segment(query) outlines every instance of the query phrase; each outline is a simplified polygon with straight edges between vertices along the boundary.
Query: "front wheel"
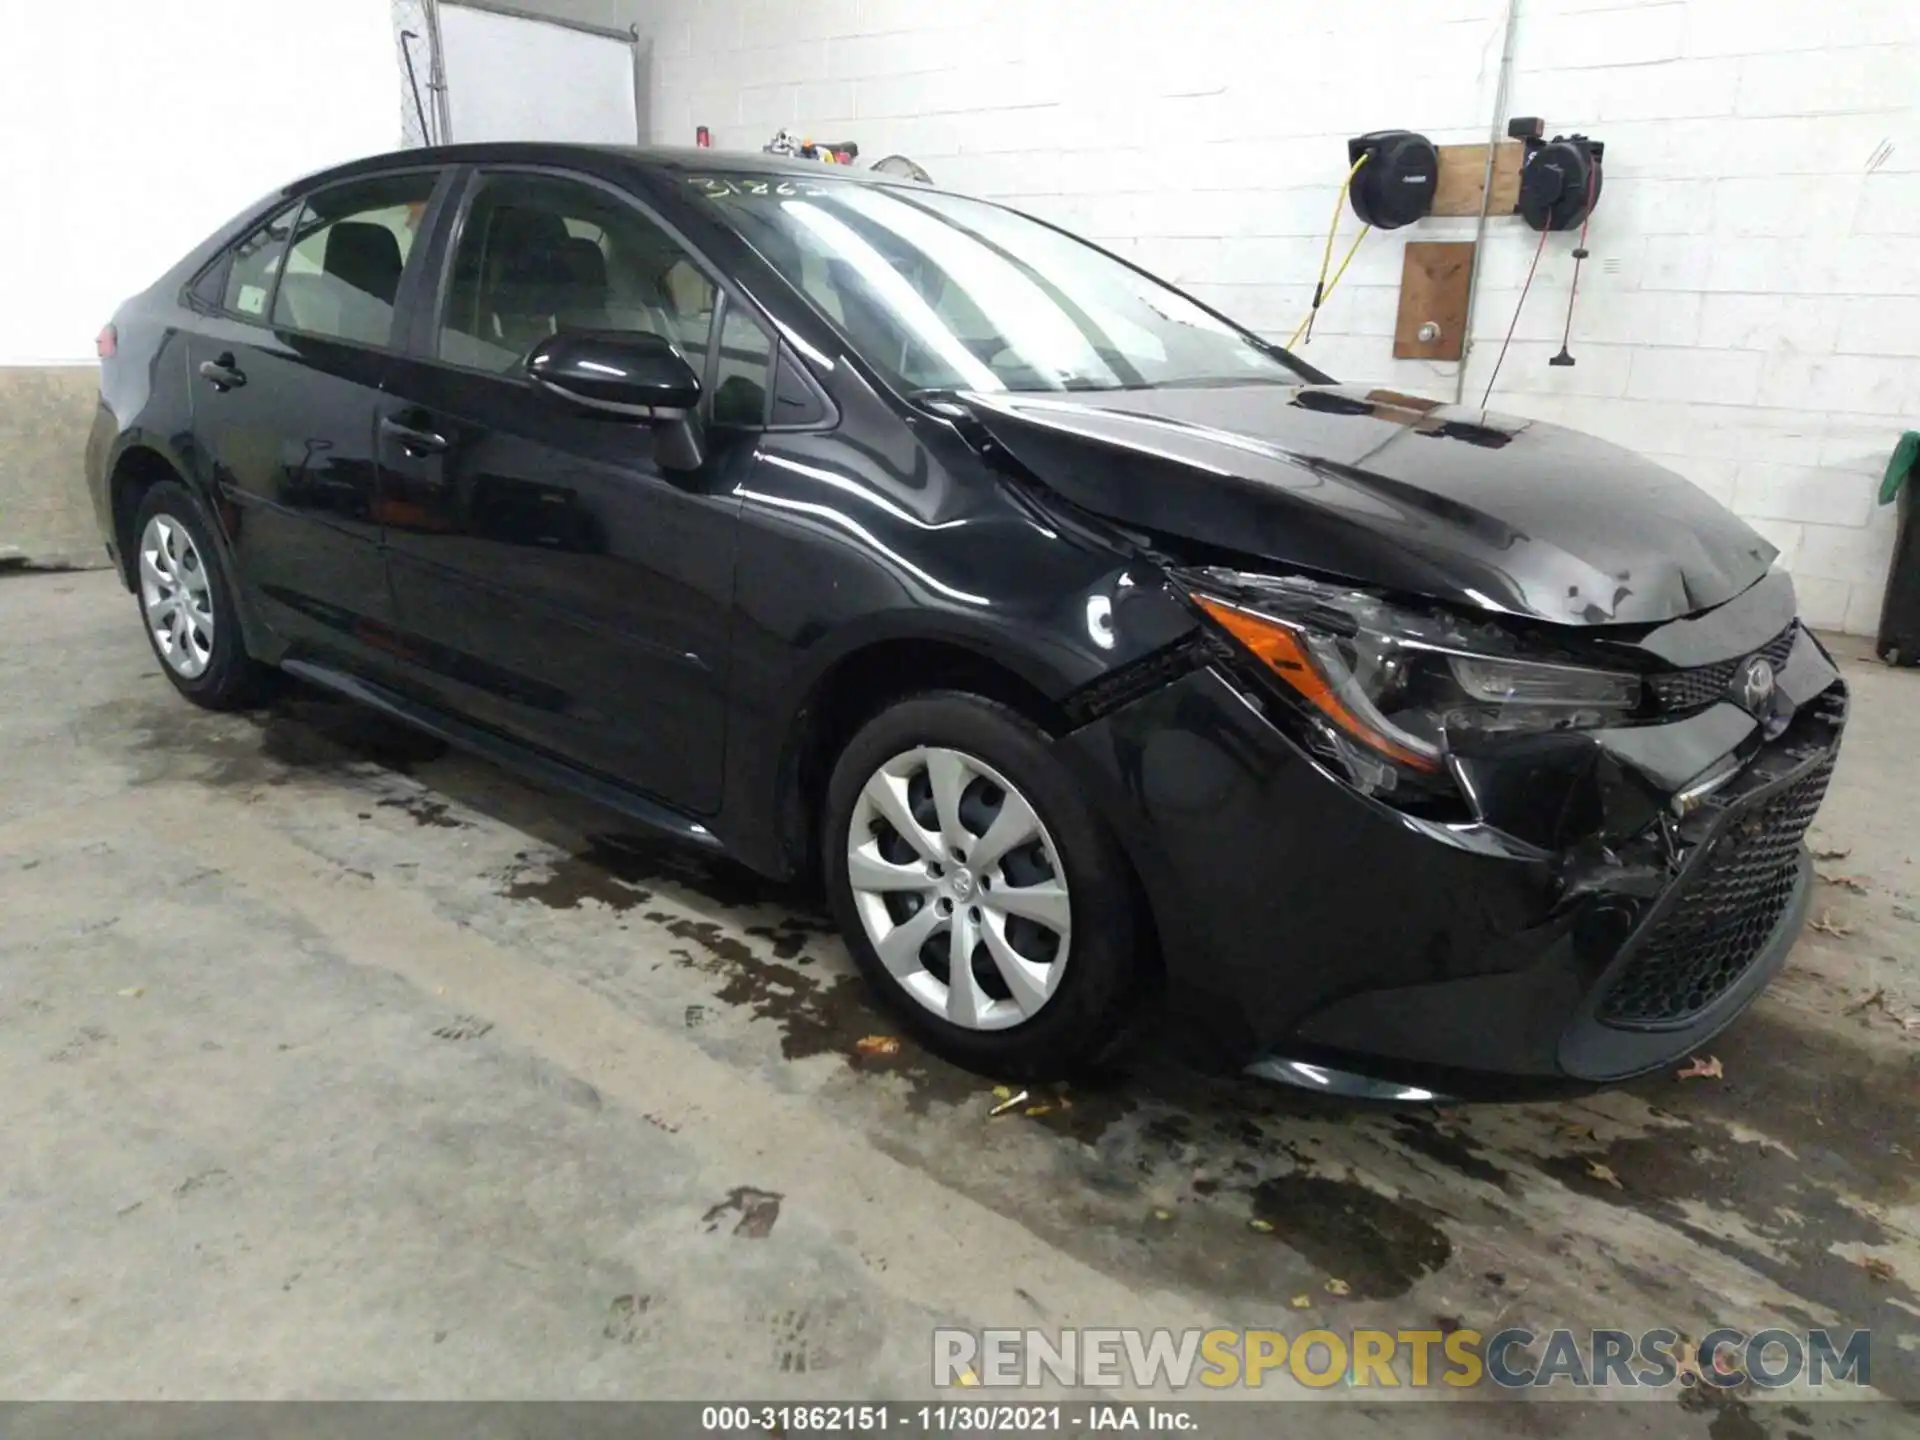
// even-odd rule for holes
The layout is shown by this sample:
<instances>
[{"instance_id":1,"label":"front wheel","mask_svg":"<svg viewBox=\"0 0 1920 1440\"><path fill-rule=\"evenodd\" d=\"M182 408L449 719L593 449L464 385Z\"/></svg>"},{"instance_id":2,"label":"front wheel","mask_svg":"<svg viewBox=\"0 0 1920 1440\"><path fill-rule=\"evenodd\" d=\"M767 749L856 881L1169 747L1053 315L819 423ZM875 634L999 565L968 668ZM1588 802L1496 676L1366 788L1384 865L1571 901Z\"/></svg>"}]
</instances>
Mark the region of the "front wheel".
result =
<instances>
[{"instance_id":1,"label":"front wheel","mask_svg":"<svg viewBox=\"0 0 1920 1440\"><path fill-rule=\"evenodd\" d=\"M929 1048L968 1068L994 1075L1031 1078L1070 1073L1108 1055L1123 1039L1139 970L1137 907L1129 869L1111 837L1053 753L1047 736L1009 707L969 694L942 691L898 703L865 726L845 748L829 784L822 844L830 903L857 964Z\"/></svg>"}]
</instances>

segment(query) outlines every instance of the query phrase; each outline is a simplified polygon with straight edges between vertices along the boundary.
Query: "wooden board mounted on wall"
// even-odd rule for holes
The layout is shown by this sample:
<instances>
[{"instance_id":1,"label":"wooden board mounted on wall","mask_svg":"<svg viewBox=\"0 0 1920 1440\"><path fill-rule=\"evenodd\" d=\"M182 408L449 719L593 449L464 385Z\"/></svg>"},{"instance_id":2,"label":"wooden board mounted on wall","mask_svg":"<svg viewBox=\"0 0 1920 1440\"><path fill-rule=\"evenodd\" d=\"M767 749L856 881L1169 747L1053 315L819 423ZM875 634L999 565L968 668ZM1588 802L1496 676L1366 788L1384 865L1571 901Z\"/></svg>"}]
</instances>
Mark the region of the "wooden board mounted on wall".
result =
<instances>
[{"instance_id":1,"label":"wooden board mounted on wall","mask_svg":"<svg viewBox=\"0 0 1920 1440\"><path fill-rule=\"evenodd\" d=\"M1437 185L1431 214L1435 216L1479 216L1485 187L1488 146L1482 144L1440 145ZM1503 141L1496 147L1492 180L1492 200L1487 213L1491 216L1512 215L1518 203L1520 171L1525 149L1519 141Z\"/></svg>"},{"instance_id":2,"label":"wooden board mounted on wall","mask_svg":"<svg viewBox=\"0 0 1920 1440\"><path fill-rule=\"evenodd\" d=\"M1471 242L1409 242L1405 248L1393 353L1397 359L1461 360L1475 244ZM1432 338L1422 339L1422 329L1433 325Z\"/></svg>"}]
</instances>

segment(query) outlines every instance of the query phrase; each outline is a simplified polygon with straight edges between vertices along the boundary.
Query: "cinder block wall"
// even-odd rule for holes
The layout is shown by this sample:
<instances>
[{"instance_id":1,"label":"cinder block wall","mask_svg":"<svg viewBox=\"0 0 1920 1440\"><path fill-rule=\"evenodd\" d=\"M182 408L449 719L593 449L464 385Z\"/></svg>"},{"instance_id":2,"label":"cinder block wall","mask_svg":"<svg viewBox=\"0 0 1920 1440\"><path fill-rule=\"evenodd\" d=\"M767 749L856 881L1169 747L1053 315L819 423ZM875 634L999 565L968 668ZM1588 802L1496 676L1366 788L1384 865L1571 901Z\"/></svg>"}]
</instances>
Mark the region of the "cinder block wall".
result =
<instances>
[{"instance_id":1,"label":"cinder block wall","mask_svg":"<svg viewBox=\"0 0 1920 1440\"><path fill-rule=\"evenodd\" d=\"M98 371L92 366L0 366L0 565L27 563L40 566L93 566L107 564L81 474L81 456L98 402Z\"/></svg>"},{"instance_id":2,"label":"cinder block wall","mask_svg":"<svg viewBox=\"0 0 1920 1440\"><path fill-rule=\"evenodd\" d=\"M1779 546L1814 624L1868 634L1875 627L1891 544L1891 513L1874 505L1875 479L1901 429L1920 424L1920 12L1912 0L1520 0L1509 114L1542 114L1554 132L1584 131L1607 142L1606 183L1581 281L1570 369L1546 366L1561 341L1574 238L1551 237L1493 395L1494 407L1580 426L1657 456L1747 517ZM861 144L864 158L905 151L950 187L1008 200L1136 257L1264 333L1285 340L1307 308L1349 136L1380 127L1416 128L1440 143L1485 141L1493 119L1506 12L1503 0L993 0L951 6L918 0L546 0L553 12L639 26L654 41L654 138L688 144L700 123L726 148L757 148L781 125ZM1473 221L1432 221L1367 240L1318 325L1308 356L1334 375L1452 398L1458 367L1390 358L1404 240L1472 238ZM1464 392L1479 401L1538 238L1510 217L1490 226Z\"/></svg>"}]
</instances>

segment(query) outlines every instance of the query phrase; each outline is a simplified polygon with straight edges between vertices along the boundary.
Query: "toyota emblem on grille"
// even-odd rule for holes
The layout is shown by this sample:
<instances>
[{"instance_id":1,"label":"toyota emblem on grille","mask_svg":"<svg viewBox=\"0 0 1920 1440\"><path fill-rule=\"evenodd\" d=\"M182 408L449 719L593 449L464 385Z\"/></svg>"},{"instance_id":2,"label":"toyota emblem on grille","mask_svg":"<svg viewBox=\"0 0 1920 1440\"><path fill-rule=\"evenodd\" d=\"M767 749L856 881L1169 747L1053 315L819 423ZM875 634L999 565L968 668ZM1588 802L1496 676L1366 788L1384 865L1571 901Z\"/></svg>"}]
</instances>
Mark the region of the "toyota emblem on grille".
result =
<instances>
[{"instance_id":1,"label":"toyota emblem on grille","mask_svg":"<svg viewBox=\"0 0 1920 1440\"><path fill-rule=\"evenodd\" d=\"M1746 660L1737 673L1733 686L1734 696L1749 712L1758 716L1764 713L1773 696L1776 682L1773 665L1763 656L1755 655Z\"/></svg>"}]
</instances>

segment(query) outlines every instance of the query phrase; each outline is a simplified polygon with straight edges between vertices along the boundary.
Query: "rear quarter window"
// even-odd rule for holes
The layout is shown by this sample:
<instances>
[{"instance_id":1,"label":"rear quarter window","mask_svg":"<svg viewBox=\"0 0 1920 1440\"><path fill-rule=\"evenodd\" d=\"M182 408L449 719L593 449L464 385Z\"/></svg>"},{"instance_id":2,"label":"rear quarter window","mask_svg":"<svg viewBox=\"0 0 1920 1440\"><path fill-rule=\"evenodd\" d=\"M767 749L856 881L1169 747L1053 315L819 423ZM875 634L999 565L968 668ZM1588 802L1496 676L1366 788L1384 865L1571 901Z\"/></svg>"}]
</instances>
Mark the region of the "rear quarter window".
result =
<instances>
[{"instance_id":1,"label":"rear quarter window","mask_svg":"<svg viewBox=\"0 0 1920 1440\"><path fill-rule=\"evenodd\" d=\"M298 207L291 206L268 221L233 247L225 261L225 281L220 306L229 313L264 324L270 299Z\"/></svg>"}]
</instances>

